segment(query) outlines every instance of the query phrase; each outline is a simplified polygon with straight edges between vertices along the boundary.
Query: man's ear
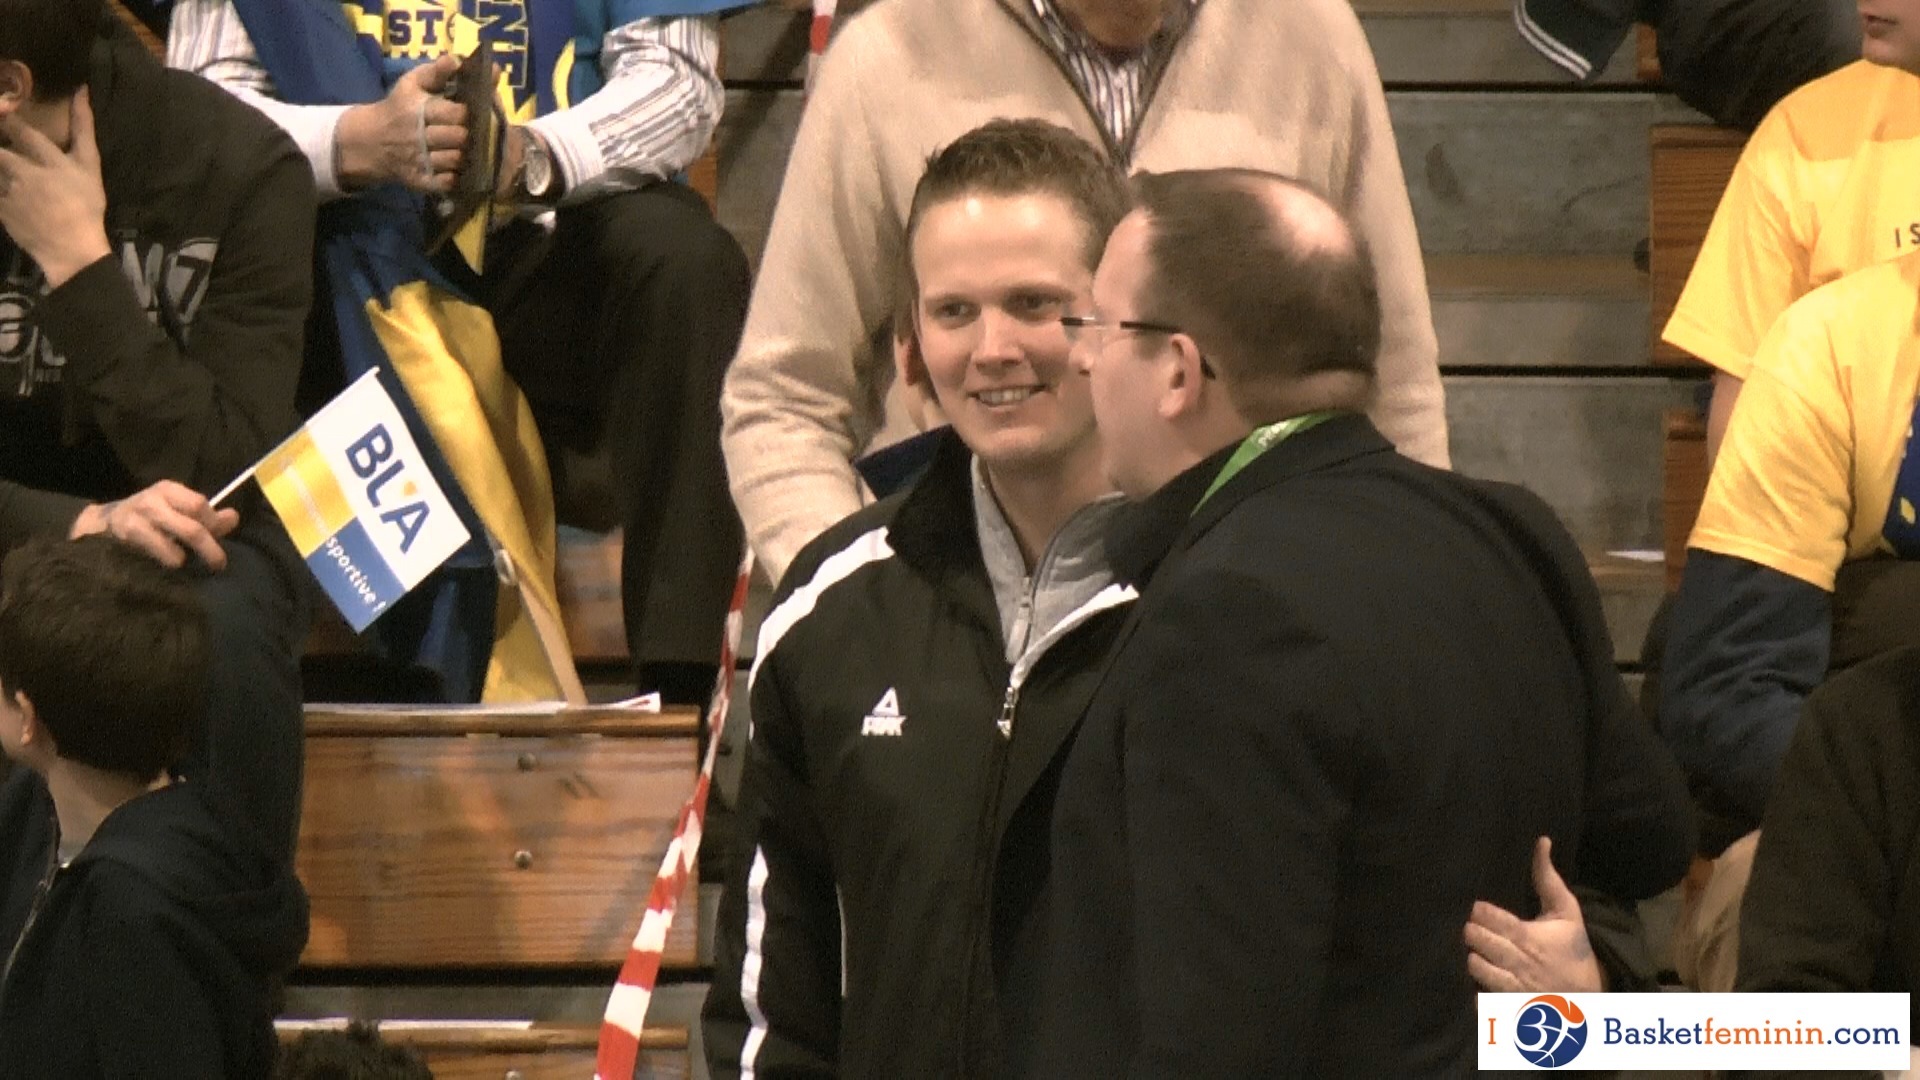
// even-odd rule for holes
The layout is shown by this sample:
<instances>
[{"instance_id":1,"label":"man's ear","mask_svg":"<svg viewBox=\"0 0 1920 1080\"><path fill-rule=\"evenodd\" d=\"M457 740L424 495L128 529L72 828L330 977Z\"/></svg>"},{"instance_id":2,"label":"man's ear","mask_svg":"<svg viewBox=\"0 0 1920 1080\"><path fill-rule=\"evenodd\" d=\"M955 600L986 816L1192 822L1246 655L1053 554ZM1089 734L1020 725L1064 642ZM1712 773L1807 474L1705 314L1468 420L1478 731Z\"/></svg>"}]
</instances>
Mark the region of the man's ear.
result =
<instances>
[{"instance_id":1,"label":"man's ear","mask_svg":"<svg viewBox=\"0 0 1920 1080\"><path fill-rule=\"evenodd\" d=\"M930 391L929 376L919 347L918 336L911 325L904 327L896 326L892 337L893 351L897 377L908 387Z\"/></svg>"},{"instance_id":2,"label":"man's ear","mask_svg":"<svg viewBox=\"0 0 1920 1080\"><path fill-rule=\"evenodd\" d=\"M941 426L947 422L936 395L919 344L919 339L913 325L896 327L892 340L896 373L903 390L904 405L918 430L925 431Z\"/></svg>"},{"instance_id":3,"label":"man's ear","mask_svg":"<svg viewBox=\"0 0 1920 1080\"><path fill-rule=\"evenodd\" d=\"M1157 361L1158 376L1161 380L1160 406L1159 412L1162 419L1171 420L1190 415L1200 408L1204 386L1203 355L1194 339L1183 333L1169 334L1168 345Z\"/></svg>"},{"instance_id":4,"label":"man's ear","mask_svg":"<svg viewBox=\"0 0 1920 1080\"><path fill-rule=\"evenodd\" d=\"M0 117L11 115L31 100L34 87L32 72L22 61L0 61Z\"/></svg>"},{"instance_id":5,"label":"man's ear","mask_svg":"<svg viewBox=\"0 0 1920 1080\"><path fill-rule=\"evenodd\" d=\"M21 742L23 747L33 746L42 741L49 741L50 737L39 720L37 712L29 696L23 691L15 691L11 693L12 704L22 715Z\"/></svg>"}]
</instances>

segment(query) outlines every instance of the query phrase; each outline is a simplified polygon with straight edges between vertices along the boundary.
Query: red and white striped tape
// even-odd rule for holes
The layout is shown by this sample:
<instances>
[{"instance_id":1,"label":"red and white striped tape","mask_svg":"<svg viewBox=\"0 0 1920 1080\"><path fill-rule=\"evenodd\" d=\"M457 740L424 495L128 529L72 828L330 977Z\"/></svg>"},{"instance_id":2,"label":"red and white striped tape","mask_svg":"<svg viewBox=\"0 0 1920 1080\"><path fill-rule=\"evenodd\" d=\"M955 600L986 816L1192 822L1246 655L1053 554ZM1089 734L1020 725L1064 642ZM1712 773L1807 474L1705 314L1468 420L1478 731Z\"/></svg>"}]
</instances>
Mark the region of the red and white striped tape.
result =
<instances>
[{"instance_id":1,"label":"red and white striped tape","mask_svg":"<svg viewBox=\"0 0 1920 1080\"><path fill-rule=\"evenodd\" d=\"M806 85L811 88L816 68L828 45L838 0L813 0L809 40L809 52Z\"/></svg>"},{"instance_id":2,"label":"red and white striped tape","mask_svg":"<svg viewBox=\"0 0 1920 1080\"><path fill-rule=\"evenodd\" d=\"M635 1072L643 1027L657 981L668 932L698 856L717 749L722 743L753 560L750 549L742 560L728 612L719 668L707 715L710 723L708 746L692 793L680 811L674 836L664 856L649 897L646 910L605 1009L597 1051L595 1080L631 1080Z\"/></svg>"}]
</instances>

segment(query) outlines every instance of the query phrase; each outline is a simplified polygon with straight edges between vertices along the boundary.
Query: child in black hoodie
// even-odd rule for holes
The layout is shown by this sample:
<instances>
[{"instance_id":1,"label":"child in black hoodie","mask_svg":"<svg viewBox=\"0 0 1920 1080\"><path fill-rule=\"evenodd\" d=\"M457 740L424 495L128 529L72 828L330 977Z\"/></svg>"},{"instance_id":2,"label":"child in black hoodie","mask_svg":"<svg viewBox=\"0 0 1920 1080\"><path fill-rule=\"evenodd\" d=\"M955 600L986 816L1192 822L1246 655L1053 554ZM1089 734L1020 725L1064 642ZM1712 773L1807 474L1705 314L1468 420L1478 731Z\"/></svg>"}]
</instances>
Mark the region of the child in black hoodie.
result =
<instances>
[{"instance_id":1,"label":"child in black hoodie","mask_svg":"<svg viewBox=\"0 0 1920 1080\"><path fill-rule=\"evenodd\" d=\"M208 659L206 616L190 583L131 548L102 536L70 541L34 540L9 555L0 571L0 749L19 766L0 789L0 828L37 850L44 869L36 891L0 902L0 947L8 950L0 981L0 1077L23 1080L105 1077L265 1077L273 1068L272 988L292 967L307 940L306 895L283 861L213 811L203 786L168 776L204 697Z\"/></svg>"}]
</instances>

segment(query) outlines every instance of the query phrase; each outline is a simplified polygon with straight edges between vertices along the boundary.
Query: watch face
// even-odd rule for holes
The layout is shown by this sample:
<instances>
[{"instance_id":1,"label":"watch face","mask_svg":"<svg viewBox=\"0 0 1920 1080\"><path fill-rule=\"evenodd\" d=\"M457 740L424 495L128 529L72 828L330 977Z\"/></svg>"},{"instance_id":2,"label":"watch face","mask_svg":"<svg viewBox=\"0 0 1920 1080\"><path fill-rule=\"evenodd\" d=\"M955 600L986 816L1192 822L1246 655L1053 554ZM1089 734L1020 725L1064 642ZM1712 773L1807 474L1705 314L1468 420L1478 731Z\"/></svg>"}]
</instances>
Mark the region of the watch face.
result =
<instances>
[{"instance_id":1,"label":"watch face","mask_svg":"<svg viewBox=\"0 0 1920 1080\"><path fill-rule=\"evenodd\" d=\"M536 144L530 142L526 152L525 169L525 184L528 194L536 198L545 196L551 188L553 179L553 165L551 157Z\"/></svg>"}]
</instances>

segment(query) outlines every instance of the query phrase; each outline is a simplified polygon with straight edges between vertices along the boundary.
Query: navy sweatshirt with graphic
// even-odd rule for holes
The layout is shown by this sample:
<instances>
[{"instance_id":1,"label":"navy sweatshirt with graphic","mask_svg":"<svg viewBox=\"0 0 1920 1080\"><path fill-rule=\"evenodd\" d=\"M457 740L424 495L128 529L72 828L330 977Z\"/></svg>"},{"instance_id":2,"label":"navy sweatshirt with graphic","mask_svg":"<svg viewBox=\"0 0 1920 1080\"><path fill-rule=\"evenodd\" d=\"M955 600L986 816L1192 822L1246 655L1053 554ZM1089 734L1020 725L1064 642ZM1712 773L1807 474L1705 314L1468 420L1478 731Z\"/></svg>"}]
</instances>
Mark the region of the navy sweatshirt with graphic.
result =
<instances>
[{"instance_id":1,"label":"navy sweatshirt with graphic","mask_svg":"<svg viewBox=\"0 0 1920 1080\"><path fill-rule=\"evenodd\" d=\"M108 205L105 225L113 252L50 292L33 260L0 230L0 553L30 535L65 531L85 503L122 497L165 478L212 493L291 432L310 288L315 203L310 169L290 138L256 110L195 75L165 69L110 20L95 51L89 82Z\"/></svg>"}]
</instances>

